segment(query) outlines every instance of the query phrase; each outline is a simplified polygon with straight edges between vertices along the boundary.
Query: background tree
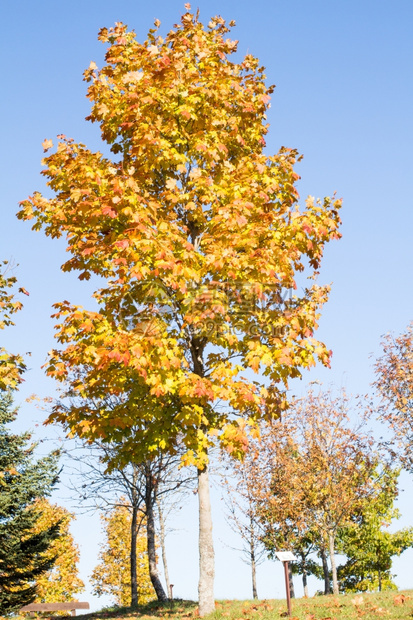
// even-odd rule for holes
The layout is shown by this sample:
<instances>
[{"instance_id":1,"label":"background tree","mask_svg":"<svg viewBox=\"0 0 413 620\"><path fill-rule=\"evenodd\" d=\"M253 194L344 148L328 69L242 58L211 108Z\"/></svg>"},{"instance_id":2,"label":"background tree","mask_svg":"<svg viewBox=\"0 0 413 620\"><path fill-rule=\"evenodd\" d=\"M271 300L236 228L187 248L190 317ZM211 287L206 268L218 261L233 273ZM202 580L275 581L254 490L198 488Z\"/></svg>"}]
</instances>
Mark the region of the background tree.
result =
<instances>
[{"instance_id":1,"label":"background tree","mask_svg":"<svg viewBox=\"0 0 413 620\"><path fill-rule=\"evenodd\" d=\"M296 528L290 520L286 520L280 523L275 520L270 523L266 522L266 528L262 540L270 557L275 558L275 552L283 550L288 550L293 552L296 558L294 562L289 564L290 574L290 584L292 581L292 575L296 574L301 575L303 587L304 596L308 598L308 577L311 575L321 578L325 577L323 570L319 565L311 556L320 549L319 538L317 534L305 528ZM325 594L329 593L330 576L327 573L328 587L325 583ZM275 518L272 514L271 518Z\"/></svg>"},{"instance_id":2,"label":"background tree","mask_svg":"<svg viewBox=\"0 0 413 620\"><path fill-rule=\"evenodd\" d=\"M296 519L291 505L292 511L290 512L290 503L273 502L269 511L266 496L268 489L268 472L263 462L269 454L262 451L262 437L250 444L242 464L236 464L235 468L242 468L243 474L247 481L251 501L250 508L254 521L257 527L259 539L269 556L275 559L275 552L282 550L292 550L297 558L296 562L289 564L290 576L290 590L294 592L293 581L292 577L293 573L302 575L304 595L308 597L308 586L307 579L310 574L321 576L321 569L309 556L320 546L316 543L318 536L316 532L310 530L308 526L304 521ZM283 471L277 467L271 470L271 485L276 489L285 482ZM278 473L281 473L282 479L277 481Z\"/></svg>"},{"instance_id":3,"label":"background tree","mask_svg":"<svg viewBox=\"0 0 413 620\"><path fill-rule=\"evenodd\" d=\"M35 602L59 602L75 600L74 595L84 590L84 582L79 578L77 564L79 560L79 550L69 529L74 516L66 509L56 504L52 504L45 498L35 501L33 509L37 517L33 530L34 534L40 534L55 525L59 525L59 537L53 540L43 555L45 560L53 561L53 567L36 578L36 597Z\"/></svg>"},{"instance_id":4,"label":"background tree","mask_svg":"<svg viewBox=\"0 0 413 620\"><path fill-rule=\"evenodd\" d=\"M71 473L72 488L81 508L105 510L119 506L119 496L125 496L131 509L130 535L129 539L130 567L131 605L138 605L137 545L138 525L144 516L146 520L147 547L149 562L149 571L152 583L159 600L166 600L167 596L162 586L157 566L156 541L156 515L160 515L159 520L159 530L165 574L168 575L165 545L165 525L161 505L173 496L176 501L182 502L186 489L194 482L183 469L177 469L180 462L180 454L173 456L159 452L143 463L125 462L122 445L115 442L108 443L96 442L91 446L71 447L66 452L75 466ZM168 582L167 591L169 596Z\"/></svg>"},{"instance_id":5,"label":"background tree","mask_svg":"<svg viewBox=\"0 0 413 620\"><path fill-rule=\"evenodd\" d=\"M304 209L298 207L294 167L299 154L284 147L274 157L265 154L266 112L273 87L266 87L264 71L256 58L248 54L240 64L229 60L238 43L225 37L229 29L221 17L213 17L205 29L188 4L179 24L163 38L158 35L159 20L142 45L122 23L100 31L99 40L109 44L105 66L99 71L93 61L85 73L92 109L89 119L100 124L102 137L115 156L111 159L61 136L56 152L44 159L44 173L55 196L49 199L37 193L22 203L21 219L35 219L34 229L44 228L47 235L66 238L71 256L62 269L79 271L82 280L94 273L107 280L107 287L95 293L100 312L90 312L65 302L56 306L60 322L56 336L63 349L53 351L47 373L66 384L66 394L78 396L78 403L68 408L57 403L51 418L89 440L124 436L124 447L141 463L156 449L174 452L178 437L186 446L185 464L196 466L198 475L200 572L199 595L201 617L213 609L214 556L208 478L208 449L218 439L236 455L245 449L249 428L262 418L275 416L285 405L285 389L289 379L319 361L329 364L329 350L314 338L321 307L327 299L328 288L314 284L326 242L339 237L339 200L309 198ZM108 393L126 393L127 401L108 415L101 415L100 403ZM296 273L310 277L311 286L287 300L287 291L297 290ZM257 381L241 374L246 367L257 373ZM259 379L261 370L267 381ZM46 139L45 150L52 146Z\"/></svg>"},{"instance_id":6,"label":"background tree","mask_svg":"<svg viewBox=\"0 0 413 620\"><path fill-rule=\"evenodd\" d=\"M285 412L282 422L268 427L263 435L259 462L263 462L262 485L257 500L261 508L261 516L271 524L279 522L293 527L300 532L316 532L321 551L328 550L330 558L334 593L338 594L338 583L335 559L337 531L351 523L351 515L357 514L366 498L372 498L381 490L376 474L379 458L371 432L363 427L362 412L358 412L359 422L352 428L348 414L349 400L344 393L334 399L330 392L315 394L310 390L305 397L293 401L290 409Z\"/></svg>"},{"instance_id":7,"label":"background tree","mask_svg":"<svg viewBox=\"0 0 413 620\"><path fill-rule=\"evenodd\" d=\"M389 445L401 460L404 466L411 471L413 470L413 453L412 449L413 443L413 323L411 323L403 334L397 337L387 334L382 342L383 355L377 359L375 366L376 374L376 380L375 385L383 399L381 410L381 417L389 424L393 434L393 438Z\"/></svg>"},{"instance_id":8,"label":"background tree","mask_svg":"<svg viewBox=\"0 0 413 620\"><path fill-rule=\"evenodd\" d=\"M11 396L5 392L0 392L0 570L0 612L4 614L12 612L35 599L36 593L36 580L53 566L56 556L45 555L50 546L60 533L60 522L55 522L37 532L36 529L40 516L34 500L48 496L57 481L57 454L53 453L36 461L33 457L35 446L30 440L30 434L26 433L18 435L11 432L6 426L16 418L16 411L12 409Z\"/></svg>"},{"instance_id":9,"label":"background tree","mask_svg":"<svg viewBox=\"0 0 413 620\"><path fill-rule=\"evenodd\" d=\"M380 476L380 490L376 497L368 499L359 514L352 516L352 525L338 532L338 548L340 553L345 555L349 558L344 565L338 567L338 576L340 584L340 588L346 592L372 591L397 588L392 579L391 571L392 561L392 556L399 555L407 549L413 546L413 528L407 528L394 532L387 531L392 522L400 516L398 510L394 508L394 502L398 494L397 482L400 471L387 469L384 474Z\"/></svg>"},{"instance_id":10,"label":"background tree","mask_svg":"<svg viewBox=\"0 0 413 620\"><path fill-rule=\"evenodd\" d=\"M222 479L223 500L226 506L227 521L233 531L240 536L242 543L242 559L251 567L251 578L253 599L258 599L256 572L257 566L264 560L266 552L261 539L262 533L255 508L254 499L255 495L253 487L255 481L252 472L254 464L251 458L251 452L247 451L242 461L231 459L226 454L222 454L222 464L224 468Z\"/></svg>"},{"instance_id":11,"label":"background tree","mask_svg":"<svg viewBox=\"0 0 413 620\"><path fill-rule=\"evenodd\" d=\"M93 592L97 595L108 594L112 595L117 605L131 606L131 575L130 570L131 524L132 520L131 507L128 502L121 503L103 514L101 518L105 529L106 539L99 554L99 563L95 568L91 576L91 581L93 585ZM136 526L136 564L138 595L139 603L143 604L157 597L150 579L144 520L142 515Z\"/></svg>"}]
</instances>

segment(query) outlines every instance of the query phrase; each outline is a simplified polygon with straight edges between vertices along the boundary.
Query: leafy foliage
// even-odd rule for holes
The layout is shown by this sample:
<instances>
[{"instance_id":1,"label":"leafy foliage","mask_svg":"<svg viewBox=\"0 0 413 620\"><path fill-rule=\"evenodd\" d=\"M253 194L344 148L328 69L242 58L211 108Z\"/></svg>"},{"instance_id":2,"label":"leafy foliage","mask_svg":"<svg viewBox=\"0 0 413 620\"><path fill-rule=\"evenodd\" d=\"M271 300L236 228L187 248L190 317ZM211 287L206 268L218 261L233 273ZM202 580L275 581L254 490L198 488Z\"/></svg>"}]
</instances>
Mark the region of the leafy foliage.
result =
<instances>
[{"instance_id":1,"label":"leafy foliage","mask_svg":"<svg viewBox=\"0 0 413 620\"><path fill-rule=\"evenodd\" d=\"M338 530L350 524L352 516L359 513L366 500L375 497L380 490L376 473L379 457L370 431L363 429L362 411L359 412L359 423L353 428L348 415L349 400L344 393L335 398L330 392L316 394L310 390L305 397L293 400L291 407L285 414L282 422L268 427L258 448L256 485L258 509L267 530L266 541L270 544L272 534L275 533L275 544L279 543L280 536L286 535L288 543L305 558L313 544L320 550L329 550L334 588L338 594L338 585L335 567L335 541Z\"/></svg>"},{"instance_id":2,"label":"leafy foliage","mask_svg":"<svg viewBox=\"0 0 413 620\"><path fill-rule=\"evenodd\" d=\"M48 496L57 480L57 455L53 454L35 461L33 457L34 445L29 443L31 438L28 433L17 435L10 432L6 425L15 419L16 412L11 409L11 397L3 391L0 395L0 576L0 613L9 613L34 600L36 593L35 581L51 568L56 558L50 554L45 554L53 542L59 535L60 522L54 522L38 531L37 526L40 516L34 500Z\"/></svg>"},{"instance_id":3,"label":"leafy foliage","mask_svg":"<svg viewBox=\"0 0 413 620\"><path fill-rule=\"evenodd\" d=\"M8 262L4 260L0 265L0 331L8 326L14 325L12 315L22 308L22 302L15 300L12 290L16 283L16 278L10 274ZM21 375L25 368L25 365L22 357L18 355L9 353L2 347L0 347L0 390L13 389L21 382ZM28 294L26 290L21 288L21 292Z\"/></svg>"},{"instance_id":4,"label":"leafy foliage","mask_svg":"<svg viewBox=\"0 0 413 620\"><path fill-rule=\"evenodd\" d=\"M51 418L86 438L124 437L127 450L129 437L138 458L154 448L172 449L178 434L188 447L186 463L206 463L206 449L216 435L229 450L244 450L248 425L265 415L270 418L286 405L283 386L317 361L328 364L329 350L313 337L322 304L327 300L328 287L313 286L287 300L287 292L296 289L296 274L307 270L309 278L317 273L325 243L338 237L340 201L327 198L322 202L309 198L305 209L298 208L294 165L299 155L286 147L274 156L265 155L266 115L272 88L265 85L264 70L250 54L239 65L229 59L238 44L223 36L229 31L222 18L213 18L206 29L190 11L164 39L157 34L158 20L143 45L120 23L99 33L100 40L109 44L105 66L99 71L93 62L85 73L92 109L89 119L100 124L103 139L118 158L109 159L61 136L56 152L44 158L44 173L56 197L48 199L38 193L22 203L20 218L35 219L34 228L54 237L66 236L71 257L63 266L64 271L78 270L82 279L93 273L108 279L108 287L95 293L101 311L91 312L64 302L57 305L57 340L66 347L51 354L47 373L70 386L66 393L81 400L67 407L57 404ZM112 394L127 394L127 399L107 415L101 415L102 402ZM247 366L271 380L271 390L241 374ZM129 430L137 425L139 441Z\"/></svg>"},{"instance_id":5,"label":"leafy foliage","mask_svg":"<svg viewBox=\"0 0 413 620\"><path fill-rule=\"evenodd\" d=\"M100 563L96 566L90 579L93 585L93 591L96 595L111 594L118 605L131 606L131 577L130 570L131 524L131 516L129 506L125 504L115 507L106 513L102 514L101 518L105 529L106 541L102 546L99 556ZM146 535L144 522L141 520L138 531L136 551L137 561L137 572L138 594L139 603L143 604L156 598L155 592L152 586L149 574L148 559L146 548Z\"/></svg>"},{"instance_id":6,"label":"leafy foliage","mask_svg":"<svg viewBox=\"0 0 413 620\"><path fill-rule=\"evenodd\" d=\"M43 555L46 560L54 561L53 567L36 578L36 602L43 603L61 602L74 600L74 595L84 590L84 583L78 576L77 564L79 560L79 551L69 530L70 524L74 517L68 510L55 504L51 504L46 498L35 501L34 510L37 517L33 532L39 534L57 525L59 526L59 537L53 540Z\"/></svg>"},{"instance_id":7,"label":"leafy foliage","mask_svg":"<svg viewBox=\"0 0 413 620\"><path fill-rule=\"evenodd\" d=\"M381 409L382 418L388 422L394 434L394 439L391 443L392 448L402 460L404 466L411 470L413 469L412 449L413 441L413 325L412 322L403 334L397 337L388 334L382 341L383 354L376 362L376 387L383 398L383 405Z\"/></svg>"},{"instance_id":8,"label":"leafy foliage","mask_svg":"<svg viewBox=\"0 0 413 620\"><path fill-rule=\"evenodd\" d=\"M391 522L399 517L399 513L393 505L398 493L397 482L399 471L392 471L388 469L380 477L380 491L375 498L369 498L359 515L354 515L352 527L339 531L338 542L339 551L348 557L347 563L338 567L338 575L341 589L347 592L372 591L390 589L397 589L391 576L392 556L399 555L408 548L413 546L413 528L407 528L394 532L387 531Z\"/></svg>"}]
</instances>

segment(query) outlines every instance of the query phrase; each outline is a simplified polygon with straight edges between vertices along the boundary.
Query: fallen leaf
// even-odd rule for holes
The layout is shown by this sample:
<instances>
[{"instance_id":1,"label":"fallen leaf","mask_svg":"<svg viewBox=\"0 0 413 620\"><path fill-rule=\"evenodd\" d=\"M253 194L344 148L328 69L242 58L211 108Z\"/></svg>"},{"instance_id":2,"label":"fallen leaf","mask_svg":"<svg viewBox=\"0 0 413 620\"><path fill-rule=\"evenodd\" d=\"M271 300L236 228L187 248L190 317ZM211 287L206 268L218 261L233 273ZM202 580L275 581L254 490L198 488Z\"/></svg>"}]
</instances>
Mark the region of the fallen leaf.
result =
<instances>
[{"instance_id":1,"label":"fallen leaf","mask_svg":"<svg viewBox=\"0 0 413 620\"><path fill-rule=\"evenodd\" d=\"M405 594L401 594L394 597L394 605L402 605L406 602L405 601L409 599L410 597L403 595Z\"/></svg>"},{"instance_id":2,"label":"fallen leaf","mask_svg":"<svg viewBox=\"0 0 413 620\"><path fill-rule=\"evenodd\" d=\"M364 604L364 600L362 596L361 595L354 597L351 601L351 603L355 606L359 606Z\"/></svg>"}]
</instances>

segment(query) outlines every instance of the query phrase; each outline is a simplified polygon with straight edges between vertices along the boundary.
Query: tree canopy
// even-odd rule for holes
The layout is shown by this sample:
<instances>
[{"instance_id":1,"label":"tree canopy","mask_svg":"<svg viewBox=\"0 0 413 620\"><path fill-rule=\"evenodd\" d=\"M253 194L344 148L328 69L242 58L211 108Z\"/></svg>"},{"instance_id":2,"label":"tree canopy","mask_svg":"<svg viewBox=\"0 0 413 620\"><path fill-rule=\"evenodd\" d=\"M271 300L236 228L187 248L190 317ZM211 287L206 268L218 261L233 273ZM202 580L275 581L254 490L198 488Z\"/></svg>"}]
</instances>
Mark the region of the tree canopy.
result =
<instances>
[{"instance_id":1,"label":"tree canopy","mask_svg":"<svg viewBox=\"0 0 413 620\"><path fill-rule=\"evenodd\" d=\"M34 228L54 237L65 236L71 257L62 267L65 271L77 270L84 279L93 273L108 279L108 287L95 292L101 312L91 312L64 302L57 304L57 338L66 348L53 351L47 373L68 384L71 395L81 397L81 405L57 406L51 417L89 438L124 434L139 417L142 421L134 439L134 451L169 447L179 433L189 449L188 462L202 463L204 450L217 433L224 444L241 444L245 425L230 415L237 411L245 420L259 418L269 410L271 401L281 407L285 399L279 387L319 360L328 364L329 350L312 337L329 288L313 284L300 295L287 296L297 288L296 276L308 268L307 275L313 278L319 267L325 243L339 236L338 200L308 201L305 209L298 207L294 166L299 154L287 147L271 157L265 153L266 117L272 87L266 87L264 70L250 54L239 65L229 60L238 43L224 38L229 29L222 18L213 18L206 29L189 11L164 39L157 34L158 21L142 45L123 23L101 31L98 38L109 45L105 66L99 70L93 62L85 73L92 110L89 119L100 124L102 137L116 157L109 158L61 135L56 152L44 158L44 175L56 196L48 199L38 192L22 203L19 218L35 220ZM127 393L128 398L108 415L100 415L102 398L109 394ZM241 374L248 367L265 375L272 382L271 399L267 389ZM90 395L95 406L83 402ZM217 400L226 405L217 410Z\"/></svg>"}]
</instances>

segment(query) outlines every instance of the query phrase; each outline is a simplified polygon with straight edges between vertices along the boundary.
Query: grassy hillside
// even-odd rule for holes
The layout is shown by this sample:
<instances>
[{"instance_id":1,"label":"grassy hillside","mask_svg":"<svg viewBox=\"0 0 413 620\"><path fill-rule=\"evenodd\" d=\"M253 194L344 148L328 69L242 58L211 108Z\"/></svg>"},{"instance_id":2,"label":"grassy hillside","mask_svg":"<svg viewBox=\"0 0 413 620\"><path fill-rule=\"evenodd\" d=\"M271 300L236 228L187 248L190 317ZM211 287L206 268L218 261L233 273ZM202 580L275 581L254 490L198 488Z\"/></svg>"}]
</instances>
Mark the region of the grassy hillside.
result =
<instances>
[{"instance_id":1,"label":"grassy hillside","mask_svg":"<svg viewBox=\"0 0 413 620\"><path fill-rule=\"evenodd\" d=\"M391 592L357 595L323 596L306 599L296 599L292 601L292 620L365 620L383 618L391 620L412 620L413 614L413 590L400 592ZM133 610L126 608L107 609L82 616L82 620L158 620L162 619L169 620L191 619L198 617L197 603L190 601L181 601L177 600L171 603L161 605L157 601ZM215 612L207 617L208 620L275 620L279 618L287 617L285 600L233 601L217 601Z\"/></svg>"}]
</instances>

